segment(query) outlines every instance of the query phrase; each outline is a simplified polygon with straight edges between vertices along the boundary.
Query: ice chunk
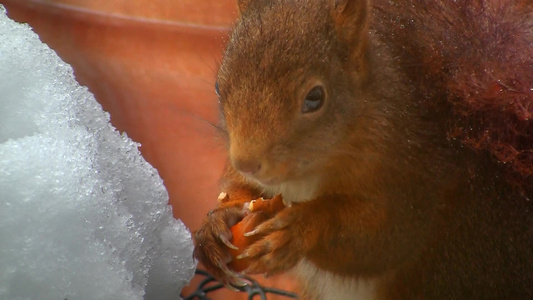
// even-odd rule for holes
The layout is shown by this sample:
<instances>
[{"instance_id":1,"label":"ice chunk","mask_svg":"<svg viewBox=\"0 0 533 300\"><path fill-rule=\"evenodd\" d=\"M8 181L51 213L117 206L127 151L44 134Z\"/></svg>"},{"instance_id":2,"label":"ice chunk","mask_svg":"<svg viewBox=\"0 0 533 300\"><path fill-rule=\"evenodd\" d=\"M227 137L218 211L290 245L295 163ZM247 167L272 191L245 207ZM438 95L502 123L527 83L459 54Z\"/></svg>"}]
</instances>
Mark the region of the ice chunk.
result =
<instances>
[{"instance_id":1,"label":"ice chunk","mask_svg":"<svg viewBox=\"0 0 533 300\"><path fill-rule=\"evenodd\" d=\"M87 89L75 81L71 67L59 59L56 54L40 41L27 25L19 24L9 19L0 4L0 168L0 300L21 299L55 300L72 299L179 299L179 290L192 278L196 264L192 257L192 244L190 234L181 221L175 220L168 205L168 195L156 170L141 157L137 145L124 134L120 134L110 125L108 116Z\"/></svg>"}]
</instances>

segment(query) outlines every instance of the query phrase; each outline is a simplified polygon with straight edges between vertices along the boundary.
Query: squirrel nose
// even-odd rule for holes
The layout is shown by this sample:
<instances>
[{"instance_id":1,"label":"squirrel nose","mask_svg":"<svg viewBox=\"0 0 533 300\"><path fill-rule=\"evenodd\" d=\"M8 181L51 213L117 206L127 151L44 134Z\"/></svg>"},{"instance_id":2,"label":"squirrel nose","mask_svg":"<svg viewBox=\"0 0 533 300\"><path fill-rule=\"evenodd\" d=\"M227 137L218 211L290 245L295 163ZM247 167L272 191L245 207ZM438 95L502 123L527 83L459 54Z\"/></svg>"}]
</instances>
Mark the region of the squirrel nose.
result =
<instances>
[{"instance_id":1,"label":"squirrel nose","mask_svg":"<svg viewBox=\"0 0 533 300\"><path fill-rule=\"evenodd\" d=\"M255 160L251 159L236 159L233 164L234 164L235 169L244 174L252 175L256 173L260 170L262 166L260 161Z\"/></svg>"}]
</instances>

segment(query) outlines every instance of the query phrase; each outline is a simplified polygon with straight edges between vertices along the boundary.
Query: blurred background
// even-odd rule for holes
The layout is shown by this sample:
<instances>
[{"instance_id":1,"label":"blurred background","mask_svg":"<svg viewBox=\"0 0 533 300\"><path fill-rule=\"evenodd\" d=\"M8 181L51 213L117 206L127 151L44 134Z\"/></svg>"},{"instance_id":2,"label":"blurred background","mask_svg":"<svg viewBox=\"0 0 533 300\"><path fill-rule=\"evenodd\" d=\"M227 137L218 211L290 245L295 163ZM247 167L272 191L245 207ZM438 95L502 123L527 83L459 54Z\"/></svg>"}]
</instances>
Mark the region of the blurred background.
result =
<instances>
[{"instance_id":1,"label":"blurred background","mask_svg":"<svg viewBox=\"0 0 533 300\"><path fill-rule=\"evenodd\" d=\"M208 211L215 206L219 192L218 181L225 161L225 151L223 142L218 136L214 126L218 121L217 99L214 90L215 76L232 23L239 16L235 0L153 0L149 1L123 0L0 0L7 10L9 17L19 22L28 23L44 42L57 52L59 56L73 67L78 82L87 86L111 117L111 121L114 126L142 145L140 149L143 155L159 172L168 190L175 217L181 219L192 232L198 229ZM263 285L294 291L292 280L282 275L265 279L260 276L255 278ZM226 290L208 294L211 299L247 299L247 295ZM195 278L182 294L187 295L194 289L201 278ZM288 299L270 295L267 299Z\"/></svg>"}]
</instances>

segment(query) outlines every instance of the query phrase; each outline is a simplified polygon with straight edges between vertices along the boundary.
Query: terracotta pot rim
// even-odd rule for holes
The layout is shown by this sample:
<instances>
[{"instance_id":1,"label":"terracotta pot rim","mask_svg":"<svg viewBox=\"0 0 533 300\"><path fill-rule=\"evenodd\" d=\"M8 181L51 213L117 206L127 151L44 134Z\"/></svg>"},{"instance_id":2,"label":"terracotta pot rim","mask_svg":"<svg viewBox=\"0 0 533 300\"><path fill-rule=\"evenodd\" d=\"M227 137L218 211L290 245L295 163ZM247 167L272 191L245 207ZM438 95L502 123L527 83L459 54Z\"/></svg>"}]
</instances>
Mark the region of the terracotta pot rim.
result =
<instances>
[{"instance_id":1,"label":"terracotta pot rim","mask_svg":"<svg viewBox=\"0 0 533 300\"><path fill-rule=\"evenodd\" d=\"M160 20L152 18L147 18L122 14L103 12L91 9L63 3L53 3L42 0L27 0L23 1L17 0L4 0L3 3L14 2L18 5L40 10L47 11L52 14L61 14L64 16L70 16L70 18L82 20L90 20L94 22L117 26L128 27L141 27L145 28L150 27L156 28L159 30L180 31L195 32L229 32L230 28L225 26L208 25L167 20Z\"/></svg>"}]
</instances>

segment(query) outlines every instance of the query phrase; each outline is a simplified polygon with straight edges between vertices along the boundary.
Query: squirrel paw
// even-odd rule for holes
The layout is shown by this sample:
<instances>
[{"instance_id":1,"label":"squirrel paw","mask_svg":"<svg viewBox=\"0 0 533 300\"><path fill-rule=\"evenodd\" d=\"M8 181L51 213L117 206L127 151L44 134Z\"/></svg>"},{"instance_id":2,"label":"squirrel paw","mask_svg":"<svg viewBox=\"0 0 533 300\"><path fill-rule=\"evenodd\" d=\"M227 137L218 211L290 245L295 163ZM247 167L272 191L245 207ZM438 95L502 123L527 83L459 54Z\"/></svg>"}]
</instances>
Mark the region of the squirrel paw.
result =
<instances>
[{"instance_id":1,"label":"squirrel paw","mask_svg":"<svg viewBox=\"0 0 533 300\"><path fill-rule=\"evenodd\" d=\"M242 208L236 207L219 207L209 213L207 219L202 226L194 235L195 248L194 255L205 267L212 275L229 288L236 289L232 286L243 286L247 283L241 277L241 275L229 269L227 265L232 259L229 250L236 247L230 243L232 236L230 227L240 221L244 216Z\"/></svg>"},{"instance_id":2,"label":"squirrel paw","mask_svg":"<svg viewBox=\"0 0 533 300\"><path fill-rule=\"evenodd\" d=\"M252 231L245 233L245 236L262 236L262 238L248 247L237 259L242 259L247 258L250 262L248 268L244 270L244 274L264 274L268 276L284 272L295 266L301 258L305 250L305 237L301 235L304 231L295 227L302 226L301 213L298 209L291 207L280 212L274 217L266 221L259 225Z\"/></svg>"}]
</instances>

